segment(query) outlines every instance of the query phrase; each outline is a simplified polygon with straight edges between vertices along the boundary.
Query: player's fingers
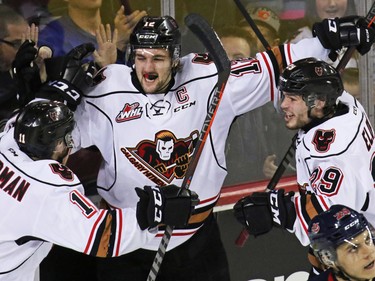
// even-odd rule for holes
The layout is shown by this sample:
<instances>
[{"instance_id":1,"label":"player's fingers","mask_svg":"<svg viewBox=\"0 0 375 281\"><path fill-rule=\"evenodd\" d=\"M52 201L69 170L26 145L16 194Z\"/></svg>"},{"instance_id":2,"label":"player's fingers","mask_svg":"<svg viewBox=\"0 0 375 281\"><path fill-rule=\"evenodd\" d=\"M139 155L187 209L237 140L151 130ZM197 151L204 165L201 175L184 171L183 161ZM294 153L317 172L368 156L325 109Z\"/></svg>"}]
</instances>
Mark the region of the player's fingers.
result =
<instances>
[{"instance_id":1,"label":"player's fingers","mask_svg":"<svg viewBox=\"0 0 375 281\"><path fill-rule=\"evenodd\" d=\"M125 9L123 5L121 5L121 6L117 12L116 11L116 16L119 16L124 15Z\"/></svg>"},{"instance_id":2,"label":"player's fingers","mask_svg":"<svg viewBox=\"0 0 375 281\"><path fill-rule=\"evenodd\" d=\"M113 32L112 38L112 42L116 43L118 40L118 30L116 27Z\"/></svg>"},{"instance_id":3,"label":"player's fingers","mask_svg":"<svg viewBox=\"0 0 375 281\"><path fill-rule=\"evenodd\" d=\"M106 24L105 29L105 34L107 42L111 42L112 40L112 33L110 24Z\"/></svg>"}]
</instances>

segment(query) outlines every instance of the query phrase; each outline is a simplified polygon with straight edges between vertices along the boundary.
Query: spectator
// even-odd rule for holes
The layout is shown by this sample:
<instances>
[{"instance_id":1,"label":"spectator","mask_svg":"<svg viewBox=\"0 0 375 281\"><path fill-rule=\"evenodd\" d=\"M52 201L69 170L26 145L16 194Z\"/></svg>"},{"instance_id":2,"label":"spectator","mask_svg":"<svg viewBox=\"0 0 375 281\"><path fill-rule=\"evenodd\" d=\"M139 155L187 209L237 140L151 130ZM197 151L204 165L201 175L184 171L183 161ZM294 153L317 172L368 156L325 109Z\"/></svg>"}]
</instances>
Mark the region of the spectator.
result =
<instances>
[{"instance_id":1,"label":"spectator","mask_svg":"<svg viewBox=\"0 0 375 281\"><path fill-rule=\"evenodd\" d=\"M12 114L14 110L19 107L18 85L13 78L12 65L16 57L16 53L26 38L37 42L38 34L38 30L33 24L30 28L23 17L10 7L4 4L0 4L0 86L0 129L1 131L6 122ZM37 51L35 49L35 53L31 55L36 55Z\"/></svg>"},{"instance_id":2,"label":"spectator","mask_svg":"<svg viewBox=\"0 0 375 281\"><path fill-rule=\"evenodd\" d=\"M100 9L102 5L102 0L93 1L75 0L67 0L67 11L64 15L48 24L40 33L39 40L41 45L46 45L52 48L54 57L62 56L75 47L83 43L91 43L97 47L96 31L100 29L102 22L101 13ZM130 32L139 19L146 15L146 11L135 11L129 15L125 15L124 6L121 6L114 19L114 24L119 33L118 38L115 43L117 47L117 57L115 61L121 63L125 63L125 51ZM101 63L100 66L103 66L109 63ZM110 42L113 38L105 38Z\"/></svg>"},{"instance_id":3,"label":"spectator","mask_svg":"<svg viewBox=\"0 0 375 281\"><path fill-rule=\"evenodd\" d=\"M318 22L324 19L331 18L347 16L352 15L357 15L357 13L354 0L313 0L309 1L306 1L305 8L305 14L306 26L299 28L293 37L289 37L287 41L293 43L298 41L304 38L312 38L312 33L311 28L313 23ZM287 15L286 10L283 14ZM286 15L283 19L287 19Z\"/></svg>"},{"instance_id":4,"label":"spectator","mask_svg":"<svg viewBox=\"0 0 375 281\"><path fill-rule=\"evenodd\" d=\"M260 6L252 6L250 3L247 7L248 13L256 24L265 39L271 47L276 46L280 44L279 34L278 34L280 26L280 21L278 15L272 10L266 7ZM252 50L253 55L258 52L261 52L265 50L265 48L245 19L244 19L239 22L239 26L243 28L249 32L256 41L256 46Z\"/></svg>"},{"instance_id":5,"label":"spectator","mask_svg":"<svg viewBox=\"0 0 375 281\"><path fill-rule=\"evenodd\" d=\"M48 4L50 0L4 0L3 3L8 5L13 8L18 12L25 18L29 25L33 24L33 23L41 29L52 19L52 15L48 10Z\"/></svg>"},{"instance_id":6,"label":"spectator","mask_svg":"<svg viewBox=\"0 0 375 281\"><path fill-rule=\"evenodd\" d=\"M229 59L233 60L245 58L249 58L251 55L251 48L253 45L253 38L248 32L243 29L236 26L231 26L229 27L225 27L218 31L218 34L220 39L227 54Z\"/></svg>"},{"instance_id":7,"label":"spectator","mask_svg":"<svg viewBox=\"0 0 375 281\"><path fill-rule=\"evenodd\" d=\"M308 233L310 241L310 245L317 257L328 270L316 277L311 279L311 281L324 281L335 280L339 281L350 280L374 280L375 274L374 259L375 261L374 228L362 214L348 207L341 205L332 205L330 209L314 217L309 224Z\"/></svg>"}]
</instances>

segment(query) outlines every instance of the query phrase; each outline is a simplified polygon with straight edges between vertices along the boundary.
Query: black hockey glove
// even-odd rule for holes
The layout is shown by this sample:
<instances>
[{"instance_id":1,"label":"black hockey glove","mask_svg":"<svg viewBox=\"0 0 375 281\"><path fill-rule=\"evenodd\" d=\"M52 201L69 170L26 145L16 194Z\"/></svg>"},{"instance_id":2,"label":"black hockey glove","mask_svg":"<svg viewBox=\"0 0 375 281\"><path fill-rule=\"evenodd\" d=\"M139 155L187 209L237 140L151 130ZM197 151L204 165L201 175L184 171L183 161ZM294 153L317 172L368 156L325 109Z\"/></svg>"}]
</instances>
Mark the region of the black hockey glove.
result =
<instances>
[{"instance_id":1,"label":"black hockey glove","mask_svg":"<svg viewBox=\"0 0 375 281\"><path fill-rule=\"evenodd\" d=\"M293 202L290 200L294 196L294 192L287 193L285 194L283 189L275 190L269 192L256 192L249 196L240 199L234 206L234 215L239 222L246 227L249 234L256 236L269 232L273 226L292 230L296 216Z\"/></svg>"},{"instance_id":2,"label":"black hockey glove","mask_svg":"<svg viewBox=\"0 0 375 281\"><path fill-rule=\"evenodd\" d=\"M164 224L174 226L186 226L195 206L199 203L198 195L193 191L181 188L174 185L169 185L164 187L154 186L146 186L142 189L137 187L136 192L140 199L137 204L137 210L136 215L139 226L142 230L155 227L160 224Z\"/></svg>"},{"instance_id":3,"label":"black hockey glove","mask_svg":"<svg viewBox=\"0 0 375 281\"><path fill-rule=\"evenodd\" d=\"M17 86L18 100L21 107L25 105L35 97L35 92L39 89L41 85L41 81L40 77L39 68L34 61L37 55L38 51L35 46L35 42L28 40L26 40L20 47L17 52L14 60L12 66L13 79L15 79Z\"/></svg>"},{"instance_id":4,"label":"black hockey glove","mask_svg":"<svg viewBox=\"0 0 375 281\"><path fill-rule=\"evenodd\" d=\"M91 54L95 49L94 45L90 43L85 43L73 48L69 53L64 56L51 58L45 60L48 82L40 89L36 95L38 97L65 102L71 110L75 110L78 104L80 103L82 95L92 84L92 78L95 71L94 63L90 63L86 70L81 60Z\"/></svg>"},{"instance_id":5,"label":"black hockey glove","mask_svg":"<svg viewBox=\"0 0 375 281\"><path fill-rule=\"evenodd\" d=\"M368 28L366 23L365 18L357 16L349 16L345 17L332 19L325 19L321 22L313 24L313 35L319 39L324 48L332 50L329 56L334 62L338 55L336 51L344 47L356 46L357 50L363 55L369 51L375 39L375 32L372 28Z\"/></svg>"}]
</instances>

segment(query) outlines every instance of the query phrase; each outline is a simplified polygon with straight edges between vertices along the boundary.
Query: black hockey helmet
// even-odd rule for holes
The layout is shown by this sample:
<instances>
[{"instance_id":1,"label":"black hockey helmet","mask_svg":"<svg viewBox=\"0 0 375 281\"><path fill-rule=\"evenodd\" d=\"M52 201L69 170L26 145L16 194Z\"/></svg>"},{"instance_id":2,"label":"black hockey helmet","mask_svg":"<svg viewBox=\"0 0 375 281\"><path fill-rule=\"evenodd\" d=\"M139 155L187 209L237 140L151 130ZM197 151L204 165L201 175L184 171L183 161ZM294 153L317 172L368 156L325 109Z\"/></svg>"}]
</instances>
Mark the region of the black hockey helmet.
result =
<instances>
[{"instance_id":1,"label":"black hockey helmet","mask_svg":"<svg viewBox=\"0 0 375 281\"><path fill-rule=\"evenodd\" d=\"M340 75L333 66L323 61L313 58L306 58L297 61L287 67L280 76L279 87L281 94L281 98L283 98L283 92L287 92L290 94L301 95L307 105L311 109L314 105L314 101L317 99L326 101L326 105L325 107L328 112L334 107L336 106L337 99L342 93L344 89Z\"/></svg>"},{"instance_id":2,"label":"black hockey helmet","mask_svg":"<svg viewBox=\"0 0 375 281\"><path fill-rule=\"evenodd\" d=\"M332 205L330 209L316 216L310 221L308 229L308 234L310 241L310 245L313 250L315 255L320 259L322 263L328 266L333 266L337 259L336 248L345 242L350 240L368 229L371 236L372 234L372 227L364 216L364 215L348 207L341 205Z\"/></svg>"},{"instance_id":3,"label":"black hockey helmet","mask_svg":"<svg viewBox=\"0 0 375 281\"><path fill-rule=\"evenodd\" d=\"M173 63L179 61L181 50L181 34L177 23L173 17L169 16L155 17L145 16L138 22L130 36L128 48L128 56L132 63L134 59L134 50L140 48L164 48L170 51Z\"/></svg>"},{"instance_id":4,"label":"black hockey helmet","mask_svg":"<svg viewBox=\"0 0 375 281\"><path fill-rule=\"evenodd\" d=\"M31 157L35 157L39 159L49 159L55 149L58 140L64 140L66 145L69 147L73 146L71 135L74 125L73 112L63 103L55 101L38 101L29 104L22 110L18 116L15 124L14 137L20 148L20 149Z\"/></svg>"}]
</instances>

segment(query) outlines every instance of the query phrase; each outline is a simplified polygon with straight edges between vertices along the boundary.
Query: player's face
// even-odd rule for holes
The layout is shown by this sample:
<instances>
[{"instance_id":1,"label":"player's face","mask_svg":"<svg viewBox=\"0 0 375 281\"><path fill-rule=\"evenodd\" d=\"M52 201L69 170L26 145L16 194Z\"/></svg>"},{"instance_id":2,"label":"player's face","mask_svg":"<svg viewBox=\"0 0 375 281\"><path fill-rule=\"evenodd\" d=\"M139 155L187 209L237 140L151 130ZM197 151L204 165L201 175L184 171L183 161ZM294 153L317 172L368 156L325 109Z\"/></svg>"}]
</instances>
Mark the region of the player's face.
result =
<instances>
[{"instance_id":1,"label":"player's face","mask_svg":"<svg viewBox=\"0 0 375 281\"><path fill-rule=\"evenodd\" d=\"M162 93L168 86L172 76L172 60L169 51L165 49L135 49L135 70L139 81L145 93L149 94L156 93Z\"/></svg>"},{"instance_id":2,"label":"player's face","mask_svg":"<svg viewBox=\"0 0 375 281\"><path fill-rule=\"evenodd\" d=\"M222 40L221 41L229 59L232 60L250 57L251 53L250 45L249 45L245 39L238 37L224 37L220 39Z\"/></svg>"},{"instance_id":3,"label":"player's face","mask_svg":"<svg viewBox=\"0 0 375 281\"><path fill-rule=\"evenodd\" d=\"M366 230L360 234L349 241L347 241L341 245L337 249L337 259L336 264L338 267L343 269L348 276L352 277L351 280L369 280L375 277L375 247L373 243L372 236L370 231Z\"/></svg>"},{"instance_id":4,"label":"player's face","mask_svg":"<svg viewBox=\"0 0 375 281\"><path fill-rule=\"evenodd\" d=\"M342 17L344 16L347 9L347 0L316 0L316 11L318 16L322 19L329 18Z\"/></svg>"},{"instance_id":5,"label":"player's face","mask_svg":"<svg viewBox=\"0 0 375 281\"><path fill-rule=\"evenodd\" d=\"M285 124L287 128L292 130L301 128L310 122L312 120L308 116L308 107L305 102L300 95L293 95L286 93L288 92L283 92L283 99L281 103L281 108L285 114L284 116Z\"/></svg>"}]
</instances>

